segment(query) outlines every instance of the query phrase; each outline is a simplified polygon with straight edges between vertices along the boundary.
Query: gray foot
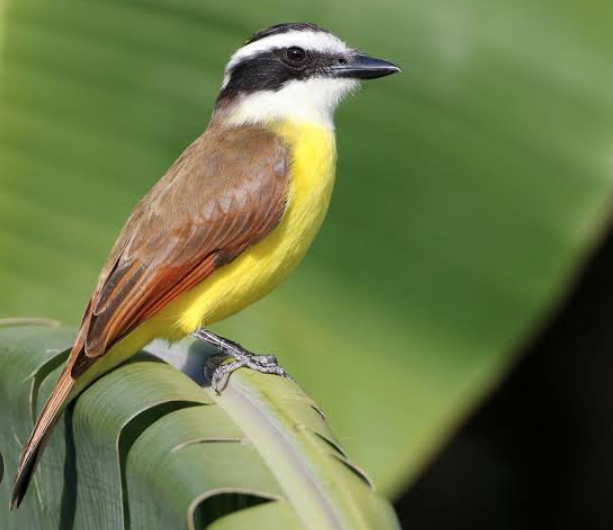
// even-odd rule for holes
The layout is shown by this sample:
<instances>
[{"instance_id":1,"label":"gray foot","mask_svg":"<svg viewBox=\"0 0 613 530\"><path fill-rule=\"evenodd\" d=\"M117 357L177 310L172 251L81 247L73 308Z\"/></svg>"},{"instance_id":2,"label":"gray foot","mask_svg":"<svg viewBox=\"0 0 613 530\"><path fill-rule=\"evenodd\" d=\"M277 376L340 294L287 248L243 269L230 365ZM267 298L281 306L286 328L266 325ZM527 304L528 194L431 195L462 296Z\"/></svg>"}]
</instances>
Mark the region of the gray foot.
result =
<instances>
[{"instance_id":1,"label":"gray foot","mask_svg":"<svg viewBox=\"0 0 613 530\"><path fill-rule=\"evenodd\" d=\"M292 379L290 375L281 367L277 363L277 358L272 355L257 355L245 349L238 344L232 341L216 335L204 329L200 329L193 333L194 337L204 341L220 349L224 353L210 357L211 361L215 358L230 356L234 359L231 363L221 364L216 363L216 367L212 373L205 374L210 381L215 392L220 393L226 385L220 385L221 381L228 378L234 371L242 367L246 367L263 374L273 374Z\"/></svg>"}]
</instances>

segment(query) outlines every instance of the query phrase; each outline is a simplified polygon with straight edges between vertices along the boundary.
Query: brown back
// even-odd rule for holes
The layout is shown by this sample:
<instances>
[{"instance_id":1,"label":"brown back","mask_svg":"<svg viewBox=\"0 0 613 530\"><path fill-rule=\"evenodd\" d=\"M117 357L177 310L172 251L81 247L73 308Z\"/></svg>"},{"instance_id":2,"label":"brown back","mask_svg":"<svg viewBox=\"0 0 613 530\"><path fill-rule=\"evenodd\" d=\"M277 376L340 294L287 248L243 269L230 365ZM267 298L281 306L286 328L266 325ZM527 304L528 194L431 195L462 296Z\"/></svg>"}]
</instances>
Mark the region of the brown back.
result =
<instances>
[{"instance_id":1,"label":"brown back","mask_svg":"<svg viewBox=\"0 0 613 530\"><path fill-rule=\"evenodd\" d=\"M71 372L76 377L108 350L117 341L160 310L182 293L199 283L217 268L231 261L245 249L262 239L278 225L284 211L287 194L289 157L287 150L281 139L265 129L254 127L223 127L213 122L207 131L191 144L165 175L139 203L125 225L102 271L85 313L73 352L80 351Z\"/></svg>"}]
</instances>

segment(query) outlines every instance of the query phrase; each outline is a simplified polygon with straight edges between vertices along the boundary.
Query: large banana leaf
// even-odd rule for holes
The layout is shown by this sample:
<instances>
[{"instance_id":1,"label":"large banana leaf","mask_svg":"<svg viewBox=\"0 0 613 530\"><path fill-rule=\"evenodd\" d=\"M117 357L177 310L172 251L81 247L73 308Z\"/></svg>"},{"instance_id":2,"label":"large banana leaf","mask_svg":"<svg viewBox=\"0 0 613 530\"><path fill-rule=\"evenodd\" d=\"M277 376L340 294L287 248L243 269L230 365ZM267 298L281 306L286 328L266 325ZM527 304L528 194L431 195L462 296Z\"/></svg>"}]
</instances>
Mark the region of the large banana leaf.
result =
<instances>
[{"instance_id":1,"label":"large banana leaf","mask_svg":"<svg viewBox=\"0 0 613 530\"><path fill-rule=\"evenodd\" d=\"M278 293L218 329L256 350L275 352L328 412L346 447L388 493L401 485L483 391L493 384L509 362L509 354L527 339L564 290L609 217L612 190L613 86L611 24L612 6L606 3L561 0L497 2L485 0L390 0L375 2L335 0L237 2L190 0L6 0L0 29L0 311L6 315L35 314L77 322L103 259L129 209L205 125L227 56L254 30L278 21L304 19L324 24L355 45L402 65L404 74L375 82L339 112L339 179L329 218L305 265Z\"/></svg>"},{"instance_id":2,"label":"large banana leaf","mask_svg":"<svg viewBox=\"0 0 613 530\"><path fill-rule=\"evenodd\" d=\"M327 426L322 413L294 381L244 370L236 371L221 395L202 387L171 366L150 355L143 355L100 379L77 399L53 434L28 496L17 513L8 513L8 487L4 487L0 496L0 519L3 529L113 529L263 529L371 530L399 529L391 507L374 492L369 479L350 462ZM9 476L14 472L19 451L59 372L73 333L69 328L30 325L0 328L0 448L5 457ZM158 354L202 378L206 353L194 342L190 347L158 348Z\"/></svg>"}]
</instances>

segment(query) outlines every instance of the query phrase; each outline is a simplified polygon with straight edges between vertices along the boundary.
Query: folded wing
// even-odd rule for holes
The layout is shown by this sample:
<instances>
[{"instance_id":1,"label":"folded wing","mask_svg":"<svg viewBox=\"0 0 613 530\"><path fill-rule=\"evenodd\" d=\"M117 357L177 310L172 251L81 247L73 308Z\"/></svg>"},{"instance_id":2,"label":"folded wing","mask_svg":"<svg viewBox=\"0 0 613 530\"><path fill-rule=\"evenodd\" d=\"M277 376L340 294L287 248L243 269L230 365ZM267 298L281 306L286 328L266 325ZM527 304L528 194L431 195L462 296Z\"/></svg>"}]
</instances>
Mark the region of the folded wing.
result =
<instances>
[{"instance_id":1,"label":"folded wing","mask_svg":"<svg viewBox=\"0 0 613 530\"><path fill-rule=\"evenodd\" d=\"M210 129L188 148L163 178L138 205L123 229L101 274L84 316L73 353L78 355L72 369L72 376L76 377L121 339L180 295L199 283L215 270L234 259L244 250L262 239L277 226L284 212L288 180L288 154L281 140L268 131L256 128Z\"/></svg>"}]
</instances>

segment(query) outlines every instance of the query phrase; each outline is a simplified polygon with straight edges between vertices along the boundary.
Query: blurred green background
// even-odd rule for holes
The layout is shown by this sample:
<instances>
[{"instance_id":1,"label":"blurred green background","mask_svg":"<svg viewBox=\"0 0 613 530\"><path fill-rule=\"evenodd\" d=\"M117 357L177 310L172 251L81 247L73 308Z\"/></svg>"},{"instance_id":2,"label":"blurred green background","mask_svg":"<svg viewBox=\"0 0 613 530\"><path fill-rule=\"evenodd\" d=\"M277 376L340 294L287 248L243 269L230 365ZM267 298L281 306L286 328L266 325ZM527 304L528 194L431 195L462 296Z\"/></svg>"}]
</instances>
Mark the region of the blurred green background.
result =
<instances>
[{"instance_id":1,"label":"blurred green background","mask_svg":"<svg viewBox=\"0 0 613 530\"><path fill-rule=\"evenodd\" d=\"M514 2L405 0L212 2L189 0L0 0L0 316L45 316L77 324L104 259L131 208L206 125L227 58L252 32L282 21L311 21L325 26L356 47L401 65L404 74L373 82L339 110L337 120L339 154L338 179L330 214L306 261L290 281L264 301L215 328L255 350L276 353L309 394L322 405L341 442L387 494L397 493L510 363L512 353L530 337L560 298L608 220L613 182L613 79L609 5L601 2L518 0Z\"/></svg>"}]
</instances>

